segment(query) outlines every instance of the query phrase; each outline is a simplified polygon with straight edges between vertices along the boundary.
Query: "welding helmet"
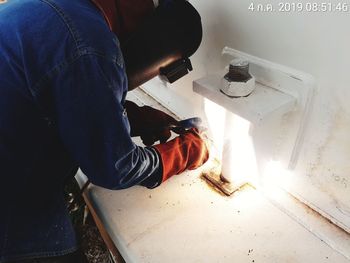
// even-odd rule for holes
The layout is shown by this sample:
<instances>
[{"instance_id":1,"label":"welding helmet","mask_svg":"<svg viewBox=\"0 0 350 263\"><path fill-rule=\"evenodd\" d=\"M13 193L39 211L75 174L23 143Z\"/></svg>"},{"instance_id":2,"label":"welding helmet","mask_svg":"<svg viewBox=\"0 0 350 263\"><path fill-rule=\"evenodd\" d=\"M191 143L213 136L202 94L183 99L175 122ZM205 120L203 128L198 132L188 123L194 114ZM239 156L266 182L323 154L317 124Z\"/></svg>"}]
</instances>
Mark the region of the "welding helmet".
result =
<instances>
[{"instance_id":1,"label":"welding helmet","mask_svg":"<svg viewBox=\"0 0 350 263\"><path fill-rule=\"evenodd\" d=\"M141 26L124 38L121 39L121 48L123 53L129 84L129 90L133 89L144 83L157 75L161 75L171 83L185 75L193 69L189 58L198 48L202 39L202 32L201 17L194 7L186 1L182 0L165 1L158 6L150 15L145 18Z\"/></svg>"}]
</instances>

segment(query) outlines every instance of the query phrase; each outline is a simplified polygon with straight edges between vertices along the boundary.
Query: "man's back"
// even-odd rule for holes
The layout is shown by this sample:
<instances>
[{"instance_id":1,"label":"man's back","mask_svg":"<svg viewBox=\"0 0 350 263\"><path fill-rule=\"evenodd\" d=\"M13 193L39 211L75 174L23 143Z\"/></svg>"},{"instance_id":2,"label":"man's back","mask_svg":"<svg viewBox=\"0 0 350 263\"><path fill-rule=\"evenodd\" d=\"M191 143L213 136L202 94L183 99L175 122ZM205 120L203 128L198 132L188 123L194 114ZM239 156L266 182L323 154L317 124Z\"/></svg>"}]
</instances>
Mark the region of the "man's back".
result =
<instances>
[{"instance_id":1,"label":"man's back","mask_svg":"<svg viewBox=\"0 0 350 263\"><path fill-rule=\"evenodd\" d=\"M71 224L66 212L62 194L63 184L68 177L73 175L77 168L77 162L70 157L57 129L55 104L52 87L60 84L55 81L55 75L68 70L67 65L77 60L88 51L99 53L108 52L112 43L112 35L98 10L87 0L70 1L66 0L10 0L0 6L0 164L0 205L2 210L0 220L0 261L20 256L51 256L63 254L73 251L76 244ZM111 37L111 41L98 43L95 39L101 40L99 36L94 36L94 31ZM111 51L111 57L117 53Z\"/></svg>"}]
</instances>

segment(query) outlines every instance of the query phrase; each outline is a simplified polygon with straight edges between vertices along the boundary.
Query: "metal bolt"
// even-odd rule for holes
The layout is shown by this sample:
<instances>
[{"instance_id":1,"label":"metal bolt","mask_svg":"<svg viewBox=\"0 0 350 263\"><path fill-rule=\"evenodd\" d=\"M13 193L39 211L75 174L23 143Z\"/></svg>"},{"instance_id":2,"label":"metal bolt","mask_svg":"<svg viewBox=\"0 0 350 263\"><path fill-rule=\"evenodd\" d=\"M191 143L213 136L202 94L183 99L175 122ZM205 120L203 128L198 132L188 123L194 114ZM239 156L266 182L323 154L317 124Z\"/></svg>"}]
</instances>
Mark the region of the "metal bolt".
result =
<instances>
[{"instance_id":1,"label":"metal bolt","mask_svg":"<svg viewBox=\"0 0 350 263\"><path fill-rule=\"evenodd\" d=\"M225 78L229 81L245 82L249 80L251 77L251 75L249 73L249 62L241 59L236 59L232 60L229 66L229 71L225 76Z\"/></svg>"}]
</instances>

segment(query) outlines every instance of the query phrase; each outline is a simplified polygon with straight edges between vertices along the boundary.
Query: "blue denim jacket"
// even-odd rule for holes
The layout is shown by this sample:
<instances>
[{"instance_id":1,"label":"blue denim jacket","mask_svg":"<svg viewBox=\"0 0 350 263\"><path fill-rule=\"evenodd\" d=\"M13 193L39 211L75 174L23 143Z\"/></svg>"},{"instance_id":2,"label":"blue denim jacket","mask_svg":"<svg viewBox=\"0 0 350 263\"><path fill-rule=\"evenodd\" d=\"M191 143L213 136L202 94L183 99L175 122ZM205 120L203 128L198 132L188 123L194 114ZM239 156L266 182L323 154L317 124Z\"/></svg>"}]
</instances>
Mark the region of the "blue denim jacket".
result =
<instances>
[{"instance_id":1,"label":"blue denim jacket","mask_svg":"<svg viewBox=\"0 0 350 263\"><path fill-rule=\"evenodd\" d=\"M127 90L127 80L122 56L117 38L109 29L99 10L88 0L10 0L0 5L0 208L0 262L22 258L63 255L76 250L76 238L63 199L62 190L65 181L79 166L94 184L111 189L120 189L142 184L150 188L158 185L161 179L160 159L154 149L138 147L132 141L129 134L130 128L123 105Z\"/></svg>"}]
</instances>

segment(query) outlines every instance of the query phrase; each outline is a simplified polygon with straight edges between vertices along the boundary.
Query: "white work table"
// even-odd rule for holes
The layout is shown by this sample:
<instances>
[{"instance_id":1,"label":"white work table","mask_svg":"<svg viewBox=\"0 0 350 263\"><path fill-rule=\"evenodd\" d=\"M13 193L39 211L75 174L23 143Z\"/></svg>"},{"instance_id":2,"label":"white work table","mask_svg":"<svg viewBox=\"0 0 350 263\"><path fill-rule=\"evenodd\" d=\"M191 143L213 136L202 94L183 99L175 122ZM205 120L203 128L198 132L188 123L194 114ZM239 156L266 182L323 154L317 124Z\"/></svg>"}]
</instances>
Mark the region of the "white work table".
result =
<instances>
[{"instance_id":1,"label":"white work table","mask_svg":"<svg viewBox=\"0 0 350 263\"><path fill-rule=\"evenodd\" d=\"M258 191L248 186L229 197L222 196L210 188L199 176L199 171L191 171L174 177L157 188L152 190L141 187L134 187L129 189L116 191L107 190L96 186L90 186L87 190L87 196L110 236L126 262L140 263L145 262L160 263L173 262L254 262L258 263L285 262L329 262L340 263L349 261L272 204Z\"/></svg>"}]
</instances>

